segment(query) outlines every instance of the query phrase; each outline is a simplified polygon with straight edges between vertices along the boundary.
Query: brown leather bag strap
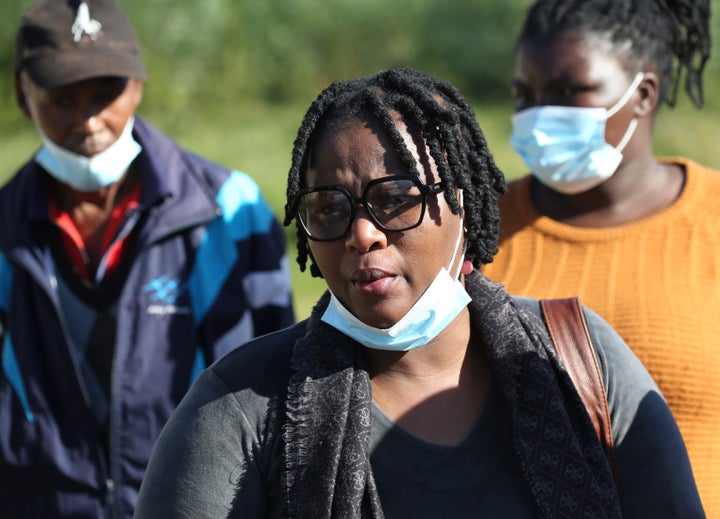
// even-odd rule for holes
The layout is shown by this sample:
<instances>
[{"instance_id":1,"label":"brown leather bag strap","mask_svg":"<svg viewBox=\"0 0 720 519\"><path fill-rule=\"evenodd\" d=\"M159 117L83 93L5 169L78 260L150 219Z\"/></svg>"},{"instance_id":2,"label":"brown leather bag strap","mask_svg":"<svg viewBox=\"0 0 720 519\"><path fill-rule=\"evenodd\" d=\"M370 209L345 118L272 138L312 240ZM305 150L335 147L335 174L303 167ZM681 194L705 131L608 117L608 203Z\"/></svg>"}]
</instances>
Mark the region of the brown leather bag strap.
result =
<instances>
[{"instance_id":1,"label":"brown leather bag strap","mask_svg":"<svg viewBox=\"0 0 720 519\"><path fill-rule=\"evenodd\" d=\"M577 297L561 299L551 299L541 300L540 303L548 331L561 361L573 381L589 415L602 445L614 475L615 475L614 448L610 418L606 394L600 368L594 350L580 301Z\"/></svg>"}]
</instances>

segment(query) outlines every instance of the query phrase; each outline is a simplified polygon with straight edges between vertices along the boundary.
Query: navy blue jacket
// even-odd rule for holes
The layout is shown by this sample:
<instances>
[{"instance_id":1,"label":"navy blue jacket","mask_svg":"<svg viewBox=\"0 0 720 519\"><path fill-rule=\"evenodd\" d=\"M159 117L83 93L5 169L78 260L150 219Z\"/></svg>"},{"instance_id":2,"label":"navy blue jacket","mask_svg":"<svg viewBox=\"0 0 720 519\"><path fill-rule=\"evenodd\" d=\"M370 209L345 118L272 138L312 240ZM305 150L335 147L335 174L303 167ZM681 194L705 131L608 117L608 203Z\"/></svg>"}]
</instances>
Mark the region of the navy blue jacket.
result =
<instances>
[{"instance_id":1,"label":"navy blue jacket","mask_svg":"<svg viewBox=\"0 0 720 519\"><path fill-rule=\"evenodd\" d=\"M201 368L233 348L256 336L293 323L287 258L282 230L255 184L246 174L230 171L183 150L139 118L135 120L134 137L144 147L134 164L139 168L142 188L131 267L117 296L117 329L111 386L108 465L98 445L98 428L89 407L87 394L59 301L48 241L48 201L49 177L34 160L27 163L0 191L0 341L3 367L0 371L0 517L131 517L147 462L159 432Z\"/></svg>"}]
</instances>

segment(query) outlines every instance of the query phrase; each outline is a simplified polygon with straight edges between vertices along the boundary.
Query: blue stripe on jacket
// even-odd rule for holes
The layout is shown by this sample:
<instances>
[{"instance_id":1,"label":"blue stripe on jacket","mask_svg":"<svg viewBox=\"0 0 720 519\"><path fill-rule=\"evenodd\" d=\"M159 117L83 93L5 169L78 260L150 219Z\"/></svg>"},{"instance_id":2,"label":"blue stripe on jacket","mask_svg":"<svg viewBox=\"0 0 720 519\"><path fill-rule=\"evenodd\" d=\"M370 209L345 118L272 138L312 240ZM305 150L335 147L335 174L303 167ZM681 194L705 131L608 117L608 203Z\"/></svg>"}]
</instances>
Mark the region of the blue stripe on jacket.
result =
<instances>
[{"instance_id":1,"label":"blue stripe on jacket","mask_svg":"<svg viewBox=\"0 0 720 519\"><path fill-rule=\"evenodd\" d=\"M207 227L206 233L196 255L196 260L188 281L188 285L196 324L201 323L214 303L238 259L238 252L236 243L248 239L254 234L266 234L270 232L275 217L270 208L262 197L258 186L247 174L234 170L218 193L216 201L222 210L222 218L218 218ZM200 350L195 362L192 380L206 366Z\"/></svg>"},{"instance_id":2,"label":"blue stripe on jacket","mask_svg":"<svg viewBox=\"0 0 720 519\"><path fill-rule=\"evenodd\" d=\"M9 333L5 333L0 336L2 340L2 366L6 376L11 386L17 394L22 406L26 418L30 421L34 420L34 416L30 408L28 398L11 339ZM0 253L0 312L6 315L9 307L10 293L12 282L13 268L6 256ZM0 325L0 333L3 327Z\"/></svg>"}]
</instances>

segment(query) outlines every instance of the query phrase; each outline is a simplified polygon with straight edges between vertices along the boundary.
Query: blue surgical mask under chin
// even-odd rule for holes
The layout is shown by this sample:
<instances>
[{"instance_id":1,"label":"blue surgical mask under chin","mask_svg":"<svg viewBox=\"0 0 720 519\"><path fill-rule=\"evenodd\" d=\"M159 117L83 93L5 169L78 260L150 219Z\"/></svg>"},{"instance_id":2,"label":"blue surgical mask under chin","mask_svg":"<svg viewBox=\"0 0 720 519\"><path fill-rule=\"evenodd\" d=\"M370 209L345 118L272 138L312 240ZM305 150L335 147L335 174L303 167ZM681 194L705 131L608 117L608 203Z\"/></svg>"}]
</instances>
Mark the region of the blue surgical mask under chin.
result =
<instances>
[{"instance_id":1,"label":"blue surgical mask under chin","mask_svg":"<svg viewBox=\"0 0 720 519\"><path fill-rule=\"evenodd\" d=\"M433 281L418 300L398 322L389 328L377 328L365 324L344 307L340 301L331 292L331 300L321 320L368 348L393 351L405 351L426 345L448 326L469 303L471 299L458 279L460 272L461 261L456 276L451 276L443 266ZM450 264L451 268L464 231L460 224L460 231Z\"/></svg>"},{"instance_id":2,"label":"blue surgical mask under chin","mask_svg":"<svg viewBox=\"0 0 720 519\"><path fill-rule=\"evenodd\" d=\"M117 141L101 152L91 157L87 157L70 151L54 143L42 130L40 125L35 123L44 145L35 156L35 160L52 176L59 181L77 190L85 192L93 192L117 182L140 152L142 148L133 138L132 133L134 118L131 116Z\"/></svg>"},{"instance_id":3,"label":"blue surgical mask under chin","mask_svg":"<svg viewBox=\"0 0 720 519\"><path fill-rule=\"evenodd\" d=\"M611 109L599 108L552 106L542 106L526 109L514 114L512 118L513 128L510 144L523 159L535 177L553 190L570 195L586 191L602 183L614 174L623 158L622 151L632 136L637 125L637 119L633 118L626 132L616 148L605 141L606 121L626 104L645 76L639 72L621 99Z\"/></svg>"}]
</instances>

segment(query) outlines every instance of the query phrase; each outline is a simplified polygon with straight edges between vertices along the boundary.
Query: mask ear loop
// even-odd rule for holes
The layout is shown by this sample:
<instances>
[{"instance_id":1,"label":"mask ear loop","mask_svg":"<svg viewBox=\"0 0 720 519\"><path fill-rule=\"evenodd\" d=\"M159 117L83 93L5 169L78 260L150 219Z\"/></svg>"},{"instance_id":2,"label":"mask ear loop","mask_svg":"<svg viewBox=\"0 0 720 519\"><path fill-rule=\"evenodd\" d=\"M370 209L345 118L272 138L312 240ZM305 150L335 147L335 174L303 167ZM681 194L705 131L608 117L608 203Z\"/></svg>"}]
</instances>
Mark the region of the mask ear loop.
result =
<instances>
[{"instance_id":1,"label":"mask ear loop","mask_svg":"<svg viewBox=\"0 0 720 519\"><path fill-rule=\"evenodd\" d=\"M629 125L627 130L625 134L620 142L616 147L617 152L622 152L632 137L636 128L638 123L637 118L633 118Z\"/></svg>"},{"instance_id":2,"label":"mask ear loop","mask_svg":"<svg viewBox=\"0 0 720 519\"><path fill-rule=\"evenodd\" d=\"M630 99L644 78L644 72L639 72L623 96L614 106L607 110L607 119L608 119L617 113ZM637 117L633 117L623 137L616 147L615 147L618 152L622 152L633 135L638 123Z\"/></svg>"},{"instance_id":3,"label":"mask ear loop","mask_svg":"<svg viewBox=\"0 0 720 519\"><path fill-rule=\"evenodd\" d=\"M37 118L34 107L31 101L31 96L30 91L25 79L23 78L21 81L21 87L23 91L25 98L25 103L30 114L33 125L43 141L50 141L54 144L47 135L44 130L42 126Z\"/></svg>"},{"instance_id":4,"label":"mask ear loop","mask_svg":"<svg viewBox=\"0 0 720 519\"><path fill-rule=\"evenodd\" d=\"M607 110L607 118L609 118L616 114L629 100L632 96L637 88L640 84L644 78L644 72L639 72L636 76L631 84L621 98L617 103Z\"/></svg>"},{"instance_id":5,"label":"mask ear loop","mask_svg":"<svg viewBox=\"0 0 720 519\"><path fill-rule=\"evenodd\" d=\"M38 126L33 105L31 101L31 96L29 88L25 79L21 77L21 87L23 94L25 98L25 104L29 113L31 117L32 122L37 126Z\"/></svg>"},{"instance_id":6,"label":"mask ear loop","mask_svg":"<svg viewBox=\"0 0 720 519\"><path fill-rule=\"evenodd\" d=\"M464 218L463 195L463 190L459 188L458 204L459 202L459 216L461 220L459 227L459 231L457 240L453 249L453 254L448 266L448 273L452 267L457 255L457 251L464 234ZM456 275L451 275L453 279L458 280L461 273L463 262L461 261L458 267ZM467 248L467 244L463 242L462 257L464 257Z\"/></svg>"}]
</instances>

